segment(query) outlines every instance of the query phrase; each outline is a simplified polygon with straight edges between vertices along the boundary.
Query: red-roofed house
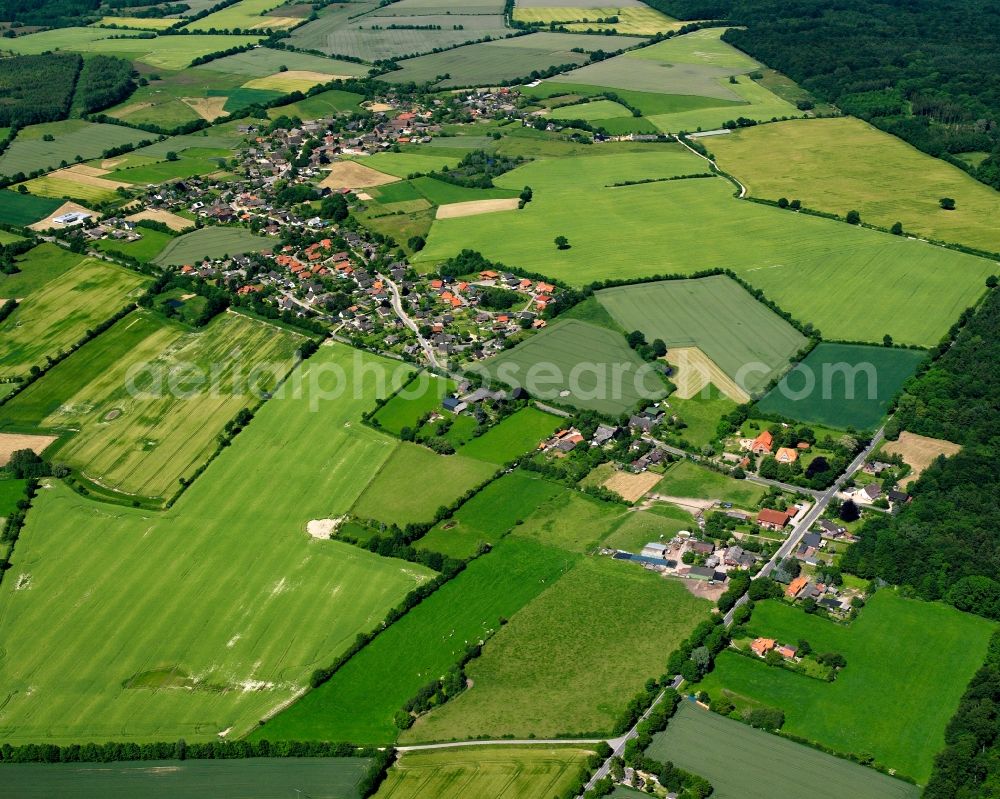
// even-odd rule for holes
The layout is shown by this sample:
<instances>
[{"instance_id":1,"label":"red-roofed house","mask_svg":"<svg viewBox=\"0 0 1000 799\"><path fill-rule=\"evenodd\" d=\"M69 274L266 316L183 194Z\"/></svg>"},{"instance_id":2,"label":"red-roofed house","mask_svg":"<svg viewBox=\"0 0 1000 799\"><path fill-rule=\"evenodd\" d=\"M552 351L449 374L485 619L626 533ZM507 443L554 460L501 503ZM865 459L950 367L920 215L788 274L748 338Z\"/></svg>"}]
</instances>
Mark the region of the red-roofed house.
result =
<instances>
[{"instance_id":1,"label":"red-roofed house","mask_svg":"<svg viewBox=\"0 0 1000 799\"><path fill-rule=\"evenodd\" d=\"M773 445L773 437L771 433L765 430L760 433L754 440L751 445L751 452L756 455L767 454L771 453Z\"/></svg>"},{"instance_id":2,"label":"red-roofed house","mask_svg":"<svg viewBox=\"0 0 1000 799\"><path fill-rule=\"evenodd\" d=\"M757 518L757 523L763 528L768 530L777 531L781 530L787 525L789 520L794 516L794 511L780 511L766 508L759 511Z\"/></svg>"},{"instance_id":3,"label":"red-roofed house","mask_svg":"<svg viewBox=\"0 0 1000 799\"><path fill-rule=\"evenodd\" d=\"M757 656L762 658L766 656L768 652L774 649L776 645L776 641L774 639L762 638L756 638L751 644L751 649Z\"/></svg>"},{"instance_id":4,"label":"red-roofed house","mask_svg":"<svg viewBox=\"0 0 1000 799\"><path fill-rule=\"evenodd\" d=\"M795 578L790 582L785 591L786 596L790 598L795 598L805 587L808 583L808 577L801 575Z\"/></svg>"}]
</instances>

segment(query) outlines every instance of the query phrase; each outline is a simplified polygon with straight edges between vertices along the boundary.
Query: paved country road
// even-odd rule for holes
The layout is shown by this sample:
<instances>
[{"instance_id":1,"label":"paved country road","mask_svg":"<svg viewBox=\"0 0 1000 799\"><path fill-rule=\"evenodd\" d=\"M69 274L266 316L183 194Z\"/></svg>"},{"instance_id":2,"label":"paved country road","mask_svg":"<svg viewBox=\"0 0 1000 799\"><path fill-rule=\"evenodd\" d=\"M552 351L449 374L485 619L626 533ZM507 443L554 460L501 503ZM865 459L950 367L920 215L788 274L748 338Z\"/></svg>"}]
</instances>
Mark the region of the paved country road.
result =
<instances>
[{"instance_id":1,"label":"paved country road","mask_svg":"<svg viewBox=\"0 0 1000 799\"><path fill-rule=\"evenodd\" d=\"M442 368L437 358L433 348L419 332L418 326L408 315L403 308L400 293L397 285L389 278L382 274L377 274L378 278L386 283L390 290L390 300L393 310L406 327L414 333L430 364L436 368Z\"/></svg>"}]
</instances>

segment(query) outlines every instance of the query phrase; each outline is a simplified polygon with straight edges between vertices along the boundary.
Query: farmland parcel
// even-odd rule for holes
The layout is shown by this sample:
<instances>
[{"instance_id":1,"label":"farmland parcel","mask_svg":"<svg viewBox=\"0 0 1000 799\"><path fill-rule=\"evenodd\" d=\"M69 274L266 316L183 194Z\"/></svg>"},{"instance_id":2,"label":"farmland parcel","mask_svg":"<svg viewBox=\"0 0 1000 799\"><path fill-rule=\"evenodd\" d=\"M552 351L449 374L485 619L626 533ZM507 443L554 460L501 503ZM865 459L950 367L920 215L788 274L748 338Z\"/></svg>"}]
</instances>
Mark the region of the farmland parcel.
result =
<instances>
[{"instance_id":1,"label":"farmland parcel","mask_svg":"<svg viewBox=\"0 0 1000 799\"><path fill-rule=\"evenodd\" d=\"M155 263L164 266L172 266L197 263L203 258L218 258L251 252L259 252L271 249L275 242L252 233L245 228L221 227L206 227L177 237L155 258Z\"/></svg>"}]
</instances>

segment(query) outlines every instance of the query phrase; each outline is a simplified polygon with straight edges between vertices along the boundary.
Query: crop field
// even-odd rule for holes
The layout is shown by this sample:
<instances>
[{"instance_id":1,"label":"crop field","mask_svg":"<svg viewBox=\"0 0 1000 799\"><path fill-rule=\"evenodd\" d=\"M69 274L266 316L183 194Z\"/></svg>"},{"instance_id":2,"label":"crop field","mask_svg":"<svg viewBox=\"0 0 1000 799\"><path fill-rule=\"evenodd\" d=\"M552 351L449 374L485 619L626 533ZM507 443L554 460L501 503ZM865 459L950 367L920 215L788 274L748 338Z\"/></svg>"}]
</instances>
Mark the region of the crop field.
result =
<instances>
[{"instance_id":1,"label":"crop field","mask_svg":"<svg viewBox=\"0 0 1000 799\"><path fill-rule=\"evenodd\" d=\"M257 758L234 760L186 760L72 764L5 764L5 784L8 790L22 799L38 799L71 794L79 799L107 799L111 797L141 796L145 799L194 799L207 795L222 799L242 799L247 796L270 797L282 796L290 785L298 786L303 795L318 799L357 799L359 785L370 761L359 758Z\"/></svg>"},{"instance_id":2,"label":"crop field","mask_svg":"<svg viewBox=\"0 0 1000 799\"><path fill-rule=\"evenodd\" d=\"M391 768L385 781L375 795L376 799L419 799L424 796L439 799L465 799L469 797L517 797L521 799L547 799L561 795L572 786L591 751L580 748L559 747L500 746L405 753Z\"/></svg>"},{"instance_id":3,"label":"crop field","mask_svg":"<svg viewBox=\"0 0 1000 799\"><path fill-rule=\"evenodd\" d=\"M444 414L441 404L443 399L456 389L454 381L439 378L428 374L426 380L419 378L390 399L373 417L379 427L398 436L404 427L416 428L420 417L427 412L436 411Z\"/></svg>"},{"instance_id":4,"label":"crop field","mask_svg":"<svg viewBox=\"0 0 1000 799\"><path fill-rule=\"evenodd\" d=\"M804 795L828 796L833 785L837 795L850 796L856 799L916 799L920 792L918 787L849 761L841 759L696 707L693 703L684 700L664 732L657 734L646 751L646 755L662 762L670 761L679 767L707 778L715 789L712 795L721 799L772 799L775 784L794 784Z\"/></svg>"},{"instance_id":5,"label":"crop field","mask_svg":"<svg viewBox=\"0 0 1000 799\"><path fill-rule=\"evenodd\" d=\"M631 278L723 267L732 269L800 321L814 324L828 338L878 342L888 333L899 343L927 346L936 343L963 309L975 303L995 266L988 260L837 222L734 199L731 184L720 179L680 180L606 189L606 185L624 180L701 172L704 164L696 158L654 170L636 154L535 160L495 179L497 185L510 189L531 185L535 199L517 214L489 215L435 221L425 248L413 259L420 264L435 263L470 247L490 258L584 286L594 280ZM558 251L551 242L557 235L566 235L572 247Z\"/></svg>"},{"instance_id":6,"label":"crop field","mask_svg":"<svg viewBox=\"0 0 1000 799\"><path fill-rule=\"evenodd\" d=\"M471 557L482 542L495 544L513 527L533 514L541 505L564 491L563 487L538 477L535 473L519 470L507 474L490 484L461 507L452 518L441 522L417 542L416 547L458 558Z\"/></svg>"},{"instance_id":7,"label":"crop field","mask_svg":"<svg viewBox=\"0 0 1000 799\"><path fill-rule=\"evenodd\" d=\"M261 16L282 4L286 0L240 0L234 4L186 25L187 29L200 31L219 30L258 30L271 29L276 30L290 28L302 23L302 19L297 17Z\"/></svg>"},{"instance_id":8,"label":"crop field","mask_svg":"<svg viewBox=\"0 0 1000 799\"><path fill-rule=\"evenodd\" d=\"M232 256L249 252L258 252L271 249L277 241L255 235L245 228L227 227L205 227L175 238L154 261L161 266L180 265L199 262L203 258L219 258L227 255Z\"/></svg>"},{"instance_id":9,"label":"crop field","mask_svg":"<svg viewBox=\"0 0 1000 799\"><path fill-rule=\"evenodd\" d=\"M267 110L269 117L276 118L282 115L297 116L304 120L315 119L345 112L350 112L358 110L364 98L360 95L345 91L333 89L313 95L301 101Z\"/></svg>"},{"instance_id":10,"label":"crop field","mask_svg":"<svg viewBox=\"0 0 1000 799\"><path fill-rule=\"evenodd\" d=\"M513 348L484 361L481 366L493 380L515 387L523 387L535 398L615 415L630 411L640 403L660 398L666 393L664 384L653 368L640 360L619 334L588 323L570 319L556 322Z\"/></svg>"},{"instance_id":11,"label":"crop field","mask_svg":"<svg viewBox=\"0 0 1000 799\"><path fill-rule=\"evenodd\" d=\"M678 280L606 289L595 296L625 330L641 329L649 342L659 337L670 347L697 346L749 393L759 390L787 367L790 358L806 344L806 338L787 322L753 297L739 284L725 276L720 275L693 280Z\"/></svg>"},{"instance_id":12,"label":"crop field","mask_svg":"<svg viewBox=\"0 0 1000 799\"><path fill-rule=\"evenodd\" d=\"M169 17L159 18L125 17L123 16L106 16L93 25L115 25L120 28L124 28L159 31L170 27L178 21Z\"/></svg>"},{"instance_id":13,"label":"crop field","mask_svg":"<svg viewBox=\"0 0 1000 799\"><path fill-rule=\"evenodd\" d=\"M763 497L766 492L762 486L745 481L735 479L709 469L697 465L685 459L670 467L654 491L661 495L727 502L746 508L753 508Z\"/></svg>"},{"instance_id":14,"label":"crop field","mask_svg":"<svg viewBox=\"0 0 1000 799\"><path fill-rule=\"evenodd\" d=\"M473 561L466 570L400 619L354 657L328 681L253 733L253 739L282 740L350 740L355 743L392 743L400 732L392 717L420 688L444 673L459 660L466 647L497 631L501 618L513 617L575 564L575 556L526 541L504 540L491 552Z\"/></svg>"},{"instance_id":15,"label":"crop field","mask_svg":"<svg viewBox=\"0 0 1000 799\"><path fill-rule=\"evenodd\" d=\"M632 116L631 111L621 104L608 100L594 100L594 101L559 107L552 110L549 116L554 119L562 119L571 120L580 119L592 122L600 120Z\"/></svg>"},{"instance_id":16,"label":"crop field","mask_svg":"<svg viewBox=\"0 0 1000 799\"><path fill-rule=\"evenodd\" d=\"M650 34L677 29L684 24L640 3L607 4L606 2L597 4L580 3L570 4L523 3L517 2L513 16L515 20L525 22L560 23L572 31L599 30L614 30L621 34ZM598 19L613 17L619 17L616 23L597 23Z\"/></svg>"},{"instance_id":17,"label":"crop field","mask_svg":"<svg viewBox=\"0 0 1000 799\"><path fill-rule=\"evenodd\" d=\"M493 188L483 189L460 186L424 176L402 183L377 189L377 198L381 202L397 202L402 192L413 195L406 199L415 199L422 198L434 205L439 205L487 199L499 199L516 197L518 193L510 189Z\"/></svg>"},{"instance_id":18,"label":"crop field","mask_svg":"<svg viewBox=\"0 0 1000 799\"><path fill-rule=\"evenodd\" d=\"M753 633L787 641L807 640L815 652L842 652L848 664L831 684L788 671L770 668L741 655L725 652L717 659L715 670L699 685L714 698L729 697L738 706L747 702L781 708L785 714L784 731L819 742L839 752L869 753L880 763L926 784L934 757L944 746L944 731L971 676L981 666L995 623L963 613L943 604L903 599L890 589L877 592L850 627L840 626L782 603L758 602L749 626ZM885 668L890 663L907 664L905 669Z\"/></svg>"},{"instance_id":19,"label":"crop field","mask_svg":"<svg viewBox=\"0 0 1000 799\"><path fill-rule=\"evenodd\" d=\"M360 424L360 414L372 402L377 382L369 367L355 372L357 360L392 367L379 359L338 345L323 348L300 368L303 393L278 394L179 500L164 513L98 504L74 494L61 481L39 494L18 545L9 577L0 587L0 637L24 643L0 658L0 677L8 698L0 714L0 733L8 742L75 742L97 740L215 740L225 730L234 738L246 734L266 714L300 693L314 669L328 664L363 631L374 628L394 604L431 573L416 564L381 557L341 542L311 538L306 531L308 521L342 516L396 447L396 442ZM359 391L342 391L344 378L358 381Z\"/></svg>"},{"instance_id":20,"label":"crop field","mask_svg":"<svg viewBox=\"0 0 1000 799\"><path fill-rule=\"evenodd\" d=\"M59 449L59 460L80 469L87 478L115 491L165 499L176 490L178 478L190 476L216 448L216 436L240 409L255 403L249 386L239 383L237 375L255 374L261 391L268 391L292 368L294 351L303 338L236 314L223 314L202 331L191 332L148 311L137 311L79 350L4 406L4 422L18 429L34 428L69 435ZM182 368L201 371L220 370L218 384L180 397L166 389L167 375Z\"/></svg>"},{"instance_id":21,"label":"crop field","mask_svg":"<svg viewBox=\"0 0 1000 799\"><path fill-rule=\"evenodd\" d=\"M369 69L366 65L304 53L276 50L262 47L249 51L231 55L191 68L195 74L206 72L245 76L245 79L264 77L277 73L284 67L292 71L311 71L336 75L348 75L365 76Z\"/></svg>"},{"instance_id":22,"label":"crop field","mask_svg":"<svg viewBox=\"0 0 1000 799\"><path fill-rule=\"evenodd\" d=\"M496 466L459 455L439 455L417 444L402 442L393 454L384 464L351 510L355 515L401 526L411 522L431 521L439 507L449 505L469 489L489 479L496 470Z\"/></svg>"},{"instance_id":23,"label":"crop field","mask_svg":"<svg viewBox=\"0 0 1000 799\"><path fill-rule=\"evenodd\" d=\"M61 201L50 198L36 197L4 189L0 193L0 217L9 224L21 226L29 225L46 217L61 205Z\"/></svg>"},{"instance_id":24,"label":"crop field","mask_svg":"<svg viewBox=\"0 0 1000 799\"><path fill-rule=\"evenodd\" d=\"M560 418L532 407L525 407L498 423L481 436L474 438L459 450L462 455L500 465L511 461L536 448L539 443L562 425Z\"/></svg>"},{"instance_id":25,"label":"crop field","mask_svg":"<svg viewBox=\"0 0 1000 799\"><path fill-rule=\"evenodd\" d=\"M843 118L794 121L738 131L712 140L710 146L722 168L737 176L753 196L776 200L780 197L799 198L805 207L845 215L849 209L858 210L863 220L888 228L899 220L907 232L1000 253L1000 231L988 220L1000 217L1000 195L957 168L921 152L892 135L883 132L856 118ZM938 202L942 196L956 199L955 211L942 210Z\"/></svg>"},{"instance_id":26,"label":"crop field","mask_svg":"<svg viewBox=\"0 0 1000 799\"><path fill-rule=\"evenodd\" d=\"M80 179L69 170L59 170L53 173L36 178L23 184L31 195L53 198L73 199L91 205L101 203L115 198L115 185L107 185L111 182L100 178Z\"/></svg>"},{"instance_id":27,"label":"crop field","mask_svg":"<svg viewBox=\"0 0 1000 799\"><path fill-rule=\"evenodd\" d=\"M176 160L165 160L155 163L119 169L109 174L107 178L140 185L157 184L172 180L183 179L195 176L207 175L219 171L225 164L225 160L232 154L229 150L218 148L204 148L192 147L179 152Z\"/></svg>"},{"instance_id":28,"label":"crop field","mask_svg":"<svg viewBox=\"0 0 1000 799\"><path fill-rule=\"evenodd\" d=\"M708 613L711 603L693 596L679 582L667 581L658 575L606 558L584 559L514 617L485 645L482 655L465 666L472 688L418 720L401 738L406 741L428 741L462 739L480 735L526 737L532 734L541 738L610 730L627 702L650 677L662 673L665 653L672 651ZM615 650L628 652L628 658L609 656Z\"/></svg>"},{"instance_id":29,"label":"crop field","mask_svg":"<svg viewBox=\"0 0 1000 799\"><path fill-rule=\"evenodd\" d=\"M745 102L741 105L709 108L649 116L649 121L661 131L674 133L686 131L711 130L721 128L727 122L741 116L759 121L766 122L775 119L790 119L803 116L796 106L781 98L759 83L746 76L737 76L735 85L726 81L723 85L729 88Z\"/></svg>"},{"instance_id":30,"label":"crop field","mask_svg":"<svg viewBox=\"0 0 1000 799\"><path fill-rule=\"evenodd\" d=\"M32 365L44 366L46 357L54 357L81 339L87 330L120 310L150 280L142 275L99 260L87 258L55 279L48 282L17 307L13 313L0 325L0 367L3 375L24 375Z\"/></svg>"},{"instance_id":31,"label":"crop field","mask_svg":"<svg viewBox=\"0 0 1000 799\"><path fill-rule=\"evenodd\" d=\"M522 95L543 99L552 98L553 103L561 96L573 96L590 97L612 91L620 97L641 110L644 116L671 114L710 108L739 106L741 101L735 100L729 101L695 95L677 94L666 94L655 92L633 90L625 88L615 88L577 83L564 83L557 80L547 80L534 87L521 87Z\"/></svg>"},{"instance_id":32,"label":"crop field","mask_svg":"<svg viewBox=\"0 0 1000 799\"><path fill-rule=\"evenodd\" d=\"M134 143L153 137L149 133L116 125L95 123L75 119L36 125L23 129L0 158L0 174L13 175L20 172L26 174L39 169L57 168L63 160L69 163L93 158L112 147ZM54 141L43 141L44 135L53 135Z\"/></svg>"},{"instance_id":33,"label":"crop field","mask_svg":"<svg viewBox=\"0 0 1000 799\"><path fill-rule=\"evenodd\" d=\"M15 261L19 271L12 275L0 273L0 298L6 299L10 298L23 299L36 292L51 281L67 272L84 260L84 256L74 253L50 243L43 242L25 254L17 257Z\"/></svg>"},{"instance_id":34,"label":"crop field","mask_svg":"<svg viewBox=\"0 0 1000 799\"><path fill-rule=\"evenodd\" d=\"M890 402L928 353L920 350L826 343L821 343L798 365L789 372L757 405L759 412L777 414L799 421L817 423L840 429L852 427L858 430L873 431L885 415Z\"/></svg>"}]
</instances>

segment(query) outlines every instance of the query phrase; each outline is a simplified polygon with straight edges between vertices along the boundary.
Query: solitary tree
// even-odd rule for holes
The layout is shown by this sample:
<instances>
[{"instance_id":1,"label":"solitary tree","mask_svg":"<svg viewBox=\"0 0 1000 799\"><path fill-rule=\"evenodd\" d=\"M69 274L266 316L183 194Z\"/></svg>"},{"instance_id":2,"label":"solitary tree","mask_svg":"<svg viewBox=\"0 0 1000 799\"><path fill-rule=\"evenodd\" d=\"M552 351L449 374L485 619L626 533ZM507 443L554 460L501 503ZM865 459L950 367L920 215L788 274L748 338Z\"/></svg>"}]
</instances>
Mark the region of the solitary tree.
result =
<instances>
[{"instance_id":1,"label":"solitary tree","mask_svg":"<svg viewBox=\"0 0 1000 799\"><path fill-rule=\"evenodd\" d=\"M860 223L861 220L859 212L855 210L850 210L846 216L846 221L847 223L856 225Z\"/></svg>"},{"instance_id":2,"label":"solitary tree","mask_svg":"<svg viewBox=\"0 0 1000 799\"><path fill-rule=\"evenodd\" d=\"M902 224L899 220L892 225L890 232L894 235L903 235L903 230Z\"/></svg>"},{"instance_id":3,"label":"solitary tree","mask_svg":"<svg viewBox=\"0 0 1000 799\"><path fill-rule=\"evenodd\" d=\"M570 245L568 239L564 236L560 235L555 238L554 242L557 247L557 249L562 250L569 249Z\"/></svg>"},{"instance_id":4,"label":"solitary tree","mask_svg":"<svg viewBox=\"0 0 1000 799\"><path fill-rule=\"evenodd\" d=\"M956 202L955 199L948 197L944 197L939 200L940 207L945 210L955 210L956 206Z\"/></svg>"},{"instance_id":5,"label":"solitary tree","mask_svg":"<svg viewBox=\"0 0 1000 799\"><path fill-rule=\"evenodd\" d=\"M838 514L841 520L849 522L857 520L860 516L860 511L857 506L852 500L848 499L841 506Z\"/></svg>"}]
</instances>

